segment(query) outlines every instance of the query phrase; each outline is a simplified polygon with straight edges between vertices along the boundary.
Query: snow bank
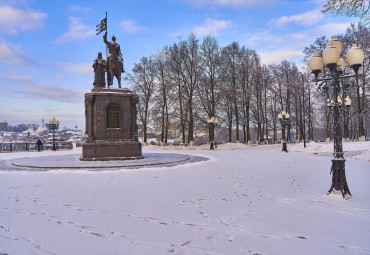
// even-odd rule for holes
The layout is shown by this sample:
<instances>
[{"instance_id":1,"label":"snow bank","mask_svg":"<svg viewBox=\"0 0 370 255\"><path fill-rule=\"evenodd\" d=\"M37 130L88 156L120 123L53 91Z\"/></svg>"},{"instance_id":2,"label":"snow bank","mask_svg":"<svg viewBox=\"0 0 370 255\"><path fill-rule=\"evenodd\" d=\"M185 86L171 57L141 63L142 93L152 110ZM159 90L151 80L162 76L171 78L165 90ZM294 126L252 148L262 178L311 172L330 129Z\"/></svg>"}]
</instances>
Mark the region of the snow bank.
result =
<instances>
[{"instance_id":1,"label":"snow bank","mask_svg":"<svg viewBox=\"0 0 370 255\"><path fill-rule=\"evenodd\" d=\"M362 160L366 160L370 162L370 152L368 149L366 152L365 150L362 154L350 157L350 158L355 159Z\"/></svg>"},{"instance_id":2,"label":"snow bank","mask_svg":"<svg viewBox=\"0 0 370 255\"><path fill-rule=\"evenodd\" d=\"M142 147L149 150L197 150L195 151L204 150L209 150L210 148L210 144L202 144L204 145L196 146L198 145L192 146L177 146L165 145L167 146L149 145ZM281 144L257 145L249 145L242 143L226 143L224 144L217 144L217 148L215 145L215 150L233 150L246 149L257 146L281 146Z\"/></svg>"},{"instance_id":3,"label":"snow bank","mask_svg":"<svg viewBox=\"0 0 370 255\"><path fill-rule=\"evenodd\" d=\"M302 152L310 154L331 153L333 152L334 148L333 142L328 144L326 143L308 142L310 143L306 143L306 148L304 148L304 144L302 143L291 145L288 144L288 151ZM362 152L362 156L358 155L350 157L351 158L359 159L364 160L370 160L370 153L369 155L370 147L370 143L369 141L366 141L362 142L343 142L343 150L345 153L354 152Z\"/></svg>"}]
</instances>

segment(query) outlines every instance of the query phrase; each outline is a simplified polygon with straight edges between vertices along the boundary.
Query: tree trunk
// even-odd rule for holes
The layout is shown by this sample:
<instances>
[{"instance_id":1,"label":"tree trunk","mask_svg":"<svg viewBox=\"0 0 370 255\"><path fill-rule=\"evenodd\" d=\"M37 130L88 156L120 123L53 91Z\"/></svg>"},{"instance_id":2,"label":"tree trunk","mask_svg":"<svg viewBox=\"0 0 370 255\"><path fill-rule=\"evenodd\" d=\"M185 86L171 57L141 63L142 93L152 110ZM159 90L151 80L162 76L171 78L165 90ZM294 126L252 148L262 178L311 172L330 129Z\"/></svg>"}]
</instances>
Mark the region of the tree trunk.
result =
<instances>
[{"instance_id":1,"label":"tree trunk","mask_svg":"<svg viewBox=\"0 0 370 255\"><path fill-rule=\"evenodd\" d=\"M357 85L357 90L356 88L357 96L357 108L358 126L358 136L360 140L361 140L365 138L365 134L363 116L363 110L361 102L360 86L358 82L358 77L356 81Z\"/></svg>"},{"instance_id":2,"label":"tree trunk","mask_svg":"<svg viewBox=\"0 0 370 255\"><path fill-rule=\"evenodd\" d=\"M188 103L189 103L188 108L189 106L189 124L188 135L188 139L189 145L193 145L194 136L193 134L194 126L193 128L194 123L193 116L193 111L192 106L193 108L192 101L192 96L191 96Z\"/></svg>"},{"instance_id":3,"label":"tree trunk","mask_svg":"<svg viewBox=\"0 0 370 255\"><path fill-rule=\"evenodd\" d=\"M250 116L249 109L250 111L249 102L246 107L246 125L247 139L247 143L251 140L250 135Z\"/></svg>"},{"instance_id":4,"label":"tree trunk","mask_svg":"<svg viewBox=\"0 0 370 255\"><path fill-rule=\"evenodd\" d=\"M184 145L186 141L185 130L185 122L183 110L182 100L181 85L181 81L179 77L178 78L178 95L180 115L181 130L182 136L182 144Z\"/></svg>"},{"instance_id":5,"label":"tree trunk","mask_svg":"<svg viewBox=\"0 0 370 255\"><path fill-rule=\"evenodd\" d=\"M169 123L169 119L168 106L166 102L166 106L165 113L166 117L165 124L166 122L165 129L165 144L167 144L168 140L168 135Z\"/></svg>"}]
</instances>

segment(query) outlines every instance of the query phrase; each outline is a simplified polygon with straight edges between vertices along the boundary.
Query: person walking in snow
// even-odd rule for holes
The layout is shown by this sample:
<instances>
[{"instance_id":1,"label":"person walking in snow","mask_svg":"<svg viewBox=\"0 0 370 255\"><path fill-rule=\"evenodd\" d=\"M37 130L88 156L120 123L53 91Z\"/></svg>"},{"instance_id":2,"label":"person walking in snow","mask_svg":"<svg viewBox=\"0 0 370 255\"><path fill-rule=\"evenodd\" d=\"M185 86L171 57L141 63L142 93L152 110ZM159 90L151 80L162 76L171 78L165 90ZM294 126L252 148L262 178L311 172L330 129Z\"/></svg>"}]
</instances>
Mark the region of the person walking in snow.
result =
<instances>
[{"instance_id":1,"label":"person walking in snow","mask_svg":"<svg viewBox=\"0 0 370 255\"><path fill-rule=\"evenodd\" d=\"M43 144L41 140L39 139L38 138L37 144L38 152L42 151L41 150L41 145Z\"/></svg>"}]
</instances>

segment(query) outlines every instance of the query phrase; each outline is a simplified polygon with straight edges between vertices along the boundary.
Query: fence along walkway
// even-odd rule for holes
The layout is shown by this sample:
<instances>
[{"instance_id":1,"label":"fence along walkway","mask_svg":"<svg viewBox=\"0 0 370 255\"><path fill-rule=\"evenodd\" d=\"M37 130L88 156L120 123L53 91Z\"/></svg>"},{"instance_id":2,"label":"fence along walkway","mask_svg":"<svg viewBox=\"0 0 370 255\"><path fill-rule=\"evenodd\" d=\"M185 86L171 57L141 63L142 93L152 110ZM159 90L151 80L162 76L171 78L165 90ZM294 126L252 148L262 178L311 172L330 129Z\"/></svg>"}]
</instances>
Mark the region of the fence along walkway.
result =
<instances>
[{"instance_id":1,"label":"fence along walkway","mask_svg":"<svg viewBox=\"0 0 370 255\"><path fill-rule=\"evenodd\" d=\"M37 143L35 142L4 142L0 143L0 152L6 152L25 151L37 151ZM57 142L56 145L57 150L62 150L73 149L73 143L71 142ZM51 143L43 143L42 147L41 145L41 150L52 150L53 144Z\"/></svg>"}]
</instances>

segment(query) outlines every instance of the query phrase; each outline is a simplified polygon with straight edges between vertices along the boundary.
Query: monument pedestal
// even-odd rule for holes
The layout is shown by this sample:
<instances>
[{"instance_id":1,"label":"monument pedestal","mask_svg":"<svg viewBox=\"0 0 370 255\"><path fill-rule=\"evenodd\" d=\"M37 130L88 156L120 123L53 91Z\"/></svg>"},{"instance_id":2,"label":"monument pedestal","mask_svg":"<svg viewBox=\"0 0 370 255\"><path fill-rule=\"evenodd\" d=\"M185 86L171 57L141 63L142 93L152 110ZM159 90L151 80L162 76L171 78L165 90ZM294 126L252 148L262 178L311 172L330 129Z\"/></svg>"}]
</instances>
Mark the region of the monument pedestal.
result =
<instances>
[{"instance_id":1,"label":"monument pedestal","mask_svg":"<svg viewBox=\"0 0 370 255\"><path fill-rule=\"evenodd\" d=\"M137 116L136 105L139 100L137 95L133 94L131 90L125 89L95 88L89 93L85 94L86 133L88 137L82 148L82 155L81 160L89 161L102 160L114 160L137 159L143 158L141 144L138 140L137 135L138 128L136 122Z\"/></svg>"}]
</instances>

